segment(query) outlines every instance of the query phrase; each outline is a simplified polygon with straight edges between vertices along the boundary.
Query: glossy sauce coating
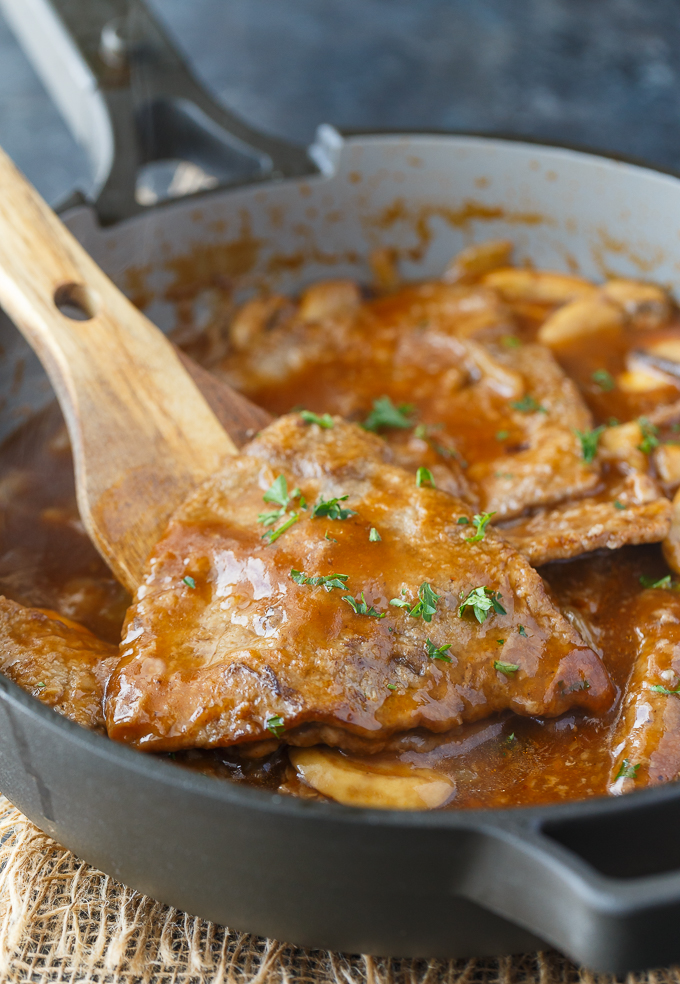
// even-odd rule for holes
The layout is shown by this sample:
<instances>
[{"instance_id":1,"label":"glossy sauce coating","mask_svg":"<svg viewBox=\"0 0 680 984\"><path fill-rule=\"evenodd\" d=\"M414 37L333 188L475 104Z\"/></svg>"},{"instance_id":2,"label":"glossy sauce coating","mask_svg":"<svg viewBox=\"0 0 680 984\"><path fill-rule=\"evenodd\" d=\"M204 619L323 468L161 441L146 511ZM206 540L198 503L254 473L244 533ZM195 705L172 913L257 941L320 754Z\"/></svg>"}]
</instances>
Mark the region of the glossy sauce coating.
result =
<instances>
[{"instance_id":1,"label":"glossy sauce coating","mask_svg":"<svg viewBox=\"0 0 680 984\"><path fill-rule=\"evenodd\" d=\"M458 282L410 287L368 302L357 315L356 287L334 288L334 310L328 312L328 292L311 290L300 306L275 298L266 302L268 339L253 337L246 319L239 324L249 348L235 349L220 369L251 397L276 414L297 405L365 421L376 398L415 405L410 428L382 431L399 465L431 468L438 486L460 497L462 510L501 504L501 518L514 523L523 509L547 511L548 526L566 498L582 520L588 503L605 503L614 520L623 492L607 478L609 468L619 481L652 482L639 501L655 509L656 517L628 514L640 539L623 538L621 544L660 540L663 530L661 488L669 495L677 484L655 445L641 453L634 437L631 447L643 460L600 449L595 464L583 460L574 431L648 415L657 441L674 442L680 413L663 411L680 398L680 388L668 374L651 381L632 371L632 352L680 340L676 317L659 290L643 301L628 287L597 288L577 278L542 279L517 292L518 272L500 271ZM640 577L656 581L670 574L658 544L597 552L539 568L552 596L590 648L600 655L618 691L618 699L593 713L570 709L555 718L518 716L509 709L437 736L420 727L396 738L370 759L374 769L409 766L449 777L455 791L442 808L528 804L620 792L653 779L654 749L645 761L629 762L632 778L619 779L617 724L621 697L645 650L645 630L652 641L660 613L677 608L675 595L663 588L644 589ZM0 452L3 518L0 590L23 604L53 608L86 624L104 639L116 639L127 600L85 539L77 520L67 445L57 416L37 421ZM260 747L251 754L235 749L177 751L175 761L210 774L305 796L318 796L294 771L284 749ZM548 324L556 334L571 331L584 312L573 305L594 303L603 328L550 344L552 355L532 344ZM506 466L519 469L525 460L528 480L509 507L503 485ZM676 695L655 693L658 718L674 718ZM659 671L669 691L678 686L673 651ZM548 486L532 478L535 463L552 466L556 478ZM662 750L665 772L657 781L673 778L675 750ZM346 556L338 546L336 561L353 560L358 547L352 542ZM361 761L358 748L348 749L349 757ZM529 409L514 407L530 398ZM672 457L672 442L662 449Z\"/></svg>"}]
</instances>

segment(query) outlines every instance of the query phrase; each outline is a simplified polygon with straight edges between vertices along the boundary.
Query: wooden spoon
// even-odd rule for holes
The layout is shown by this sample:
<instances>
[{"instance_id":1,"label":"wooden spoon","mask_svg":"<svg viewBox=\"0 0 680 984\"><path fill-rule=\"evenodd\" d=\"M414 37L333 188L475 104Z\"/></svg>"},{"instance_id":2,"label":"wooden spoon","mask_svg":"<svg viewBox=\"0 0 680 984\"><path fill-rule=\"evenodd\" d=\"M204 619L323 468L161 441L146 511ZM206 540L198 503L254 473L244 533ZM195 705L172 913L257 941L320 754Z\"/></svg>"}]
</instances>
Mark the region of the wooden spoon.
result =
<instances>
[{"instance_id":1,"label":"wooden spoon","mask_svg":"<svg viewBox=\"0 0 680 984\"><path fill-rule=\"evenodd\" d=\"M0 303L38 355L51 380L66 420L74 453L77 496L80 514L89 536L121 582L132 591L138 586L146 559L161 534L170 515L193 488L218 469L225 459L237 451L231 432L241 442L249 429L257 430L270 418L189 360L193 380L174 346L112 283L0 149ZM211 405L218 408L222 425L198 389L195 379L209 392Z\"/></svg>"}]
</instances>

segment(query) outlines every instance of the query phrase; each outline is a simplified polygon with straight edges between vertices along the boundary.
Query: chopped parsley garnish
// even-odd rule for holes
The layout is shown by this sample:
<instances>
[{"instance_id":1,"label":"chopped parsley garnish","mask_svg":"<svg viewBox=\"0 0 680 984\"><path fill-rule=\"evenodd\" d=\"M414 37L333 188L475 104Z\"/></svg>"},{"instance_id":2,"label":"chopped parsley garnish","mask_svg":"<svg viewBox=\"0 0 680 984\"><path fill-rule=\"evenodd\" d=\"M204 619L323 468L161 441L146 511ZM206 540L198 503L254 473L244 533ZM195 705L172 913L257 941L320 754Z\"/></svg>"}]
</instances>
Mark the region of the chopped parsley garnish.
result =
<instances>
[{"instance_id":1,"label":"chopped parsley garnish","mask_svg":"<svg viewBox=\"0 0 680 984\"><path fill-rule=\"evenodd\" d=\"M364 592L362 590L360 597L361 600L355 598L351 596L343 596L342 600L348 603L356 614L364 615L377 618L384 618L387 613L380 613L372 606L368 606L365 600Z\"/></svg>"},{"instance_id":2,"label":"chopped parsley garnish","mask_svg":"<svg viewBox=\"0 0 680 984\"><path fill-rule=\"evenodd\" d=\"M636 779L640 764L632 765L628 759L624 759L618 773L617 772L616 779L626 778Z\"/></svg>"},{"instance_id":3,"label":"chopped parsley garnish","mask_svg":"<svg viewBox=\"0 0 680 984\"><path fill-rule=\"evenodd\" d=\"M382 538L376 528L371 528L369 535L369 542L380 542Z\"/></svg>"},{"instance_id":4,"label":"chopped parsley garnish","mask_svg":"<svg viewBox=\"0 0 680 984\"><path fill-rule=\"evenodd\" d=\"M416 476L416 485L420 488L424 483L428 483L433 488L435 488L435 482L432 474L430 470L424 467L419 467Z\"/></svg>"},{"instance_id":5,"label":"chopped parsley garnish","mask_svg":"<svg viewBox=\"0 0 680 984\"><path fill-rule=\"evenodd\" d=\"M412 606L410 602L402 599L396 598L391 599L389 604L400 608L407 609L407 614L411 617L422 617L427 623L431 622L432 617L436 612L437 602L440 596L434 592L430 584L423 582L418 591L419 601Z\"/></svg>"},{"instance_id":6,"label":"chopped parsley garnish","mask_svg":"<svg viewBox=\"0 0 680 984\"><path fill-rule=\"evenodd\" d=\"M46 684L43 682L39 682L36 686L40 689L42 689L46 688Z\"/></svg>"},{"instance_id":7,"label":"chopped parsley garnish","mask_svg":"<svg viewBox=\"0 0 680 984\"><path fill-rule=\"evenodd\" d=\"M314 423L325 429L332 429L334 425L331 415L327 413L320 415L307 410L302 410L300 413L301 418L308 423Z\"/></svg>"},{"instance_id":8,"label":"chopped parsley garnish","mask_svg":"<svg viewBox=\"0 0 680 984\"><path fill-rule=\"evenodd\" d=\"M319 501L312 509L311 516L314 518L326 517L332 520L345 520L351 516L356 515L356 511L348 508L343 508L339 504L345 501L349 498L348 494L340 497L336 497L326 501L322 497Z\"/></svg>"},{"instance_id":9,"label":"chopped parsley garnish","mask_svg":"<svg viewBox=\"0 0 680 984\"><path fill-rule=\"evenodd\" d=\"M298 487L289 494L285 475L279 475L262 497L264 501L278 505L279 509L258 514L258 522L266 526L270 526L285 515L286 510L294 498L299 498L301 507L305 508L305 501Z\"/></svg>"},{"instance_id":10,"label":"chopped parsley garnish","mask_svg":"<svg viewBox=\"0 0 680 984\"><path fill-rule=\"evenodd\" d=\"M522 343L516 336L512 335L506 335L501 338L501 342L505 347L510 348L516 348L521 347Z\"/></svg>"},{"instance_id":11,"label":"chopped parsley garnish","mask_svg":"<svg viewBox=\"0 0 680 984\"><path fill-rule=\"evenodd\" d=\"M509 431L505 430L501 430L496 433L495 437L497 441L501 442L506 440L509 436Z\"/></svg>"},{"instance_id":12,"label":"chopped parsley garnish","mask_svg":"<svg viewBox=\"0 0 680 984\"><path fill-rule=\"evenodd\" d=\"M274 503L285 509L289 504L291 496L288 493L287 480L283 474L278 476L269 488L263 495L263 501Z\"/></svg>"},{"instance_id":13,"label":"chopped parsley garnish","mask_svg":"<svg viewBox=\"0 0 680 984\"><path fill-rule=\"evenodd\" d=\"M451 644L445 644L437 648L434 643L427 637L425 644L425 647L428 657L450 663L452 662L451 657L447 654Z\"/></svg>"},{"instance_id":14,"label":"chopped parsley garnish","mask_svg":"<svg viewBox=\"0 0 680 984\"><path fill-rule=\"evenodd\" d=\"M589 431L581 431L576 428L574 432L580 441L583 460L587 463L592 463L596 455L601 434L606 429L602 424L598 427Z\"/></svg>"},{"instance_id":15,"label":"chopped parsley garnish","mask_svg":"<svg viewBox=\"0 0 680 984\"><path fill-rule=\"evenodd\" d=\"M389 689L392 691L394 691L398 689L397 685L391 684L386 684L387 689Z\"/></svg>"},{"instance_id":16,"label":"chopped parsley garnish","mask_svg":"<svg viewBox=\"0 0 680 984\"><path fill-rule=\"evenodd\" d=\"M500 645L504 645L504 644L506 640L504 639L497 639L496 642Z\"/></svg>"},{"instance_id":17,"label":"chopped parsley garnish","mask_svg":"<svg viewBox=\"0 0 680 984\"><path fill-rule=\"evenodd\" d=\"M499 661L494 661L494 667L497 671L501 672L506 675L511 675L519 670L519 665L507 662Z\"/></svg>"},{"instance_id":18,"label":"chopped parsley garnish","mask_svg":"<svg viewBox=\"0 0 680 984\"><path fill-rule=\"evenodd\" d=\"M519 625L518 630L520 636L527 637L527 633L524 626L523 625Z\"/></svg>"},{"instance_id":19,"label":"chopped parsley garnish","mask_svg":"<svg viewBox=\"0 0 680 984\"><path fill-rule=\"evenodd\" d=\"M330 537L328 531L325 531L324 538L329 541L335 542L338 543L337 539Z\"/></svg>"},{"instance_id":20,"label":"chopped parsley garnish","mask_svg":"<svg viewBox=\"0 0 680 984\"><path fill-rule=\"evenodd\" d=\"M612 375L606 369L598 369L592 373L591 380L604 392L610 392L615 388L616 384Z\"/></svg>"},{"instance_id":21,"label":"chopped parsley garnish","mask_svg":"<svg viewBox=\"0 0 680 984\"><path fill-rule=\"evenodd\" d=\"M505 743L509 745L513 743L517 740L515 734L516 733L512 733L505 739Z\"/></svg>"},{"instance_id":22,"label":"chopped parsley garnish","mask_svg":"<svg viewBox=\"0 0 680 984\"><path fill-rule=\"evenodd\" d=\"M624 510L628 507L623 503L619 501L621 500L616 499L613 504L615 509L620 510Z\"/></svg>"},{"instance_id":23,"label":"chopped parsley garnish","mask_svg":"<svg viewBox=\"0 0 680 984\"><path fill-rule=\"evenodd\" d=\"M667 696L674 695L680 695L680 687L672 690L668 689L661 685L652 685L648 688L653 691Z\"/></svg>"},{"instance_id":24,"label":"chopped parsley garnish","mask_svg":"<svg viewBox=\"0 0 680 984\"><path fill-rule=\"evenodd\" d=\"M300 585L308 584L314 586L323 586L328 593L334 588L346 589L346 582L349 576L341 574L336 574L322 575L309 577L303 572L291 568L290 576L293 581Z\"/></svg>"},{"instance_id":25,"label":"chopped parsley garnish","mask_svg":"<svg viewBox=\"0 0 680 984\"><path fill-rule=\"evenodd\" d=\"M277 529L268 530L261 538L271 545L274 542L297 521L299 517L297 513L292 513Z\"/></svg>"},{"instance_id":26,"label":"chopped parsley garnish","mask_svg":"<svg viewBox=\"0 0 680 984\"><path fill-rule=\"evenodd\" d=\"M427 440L428 436L428 430L427 426L423 424L420 424L415 427L414 432L414 436L419 439L423 440Z\"/></svg>"},{"instance_id":27,"label":"chopped parsley garnish","mask_svg":"<svg viewBox=\"0 0 680 984\"><path fill-rule=\"evenodd\" d=\"M659 445L658 434L658 428L652 424L646 417L639 417L638 422L642 432L642 440L637 448L647 455Z\"/></svg>"},{"instance_id":28,"label":"chopped parsley garnish","mask_svg":"<svg viewBox=\"0 0 680 984\"><path fill-rule=\"evenodd\" d=\"M640 582L644 588L653 589L663 589L670 590L673 588L672 581L672 576L669 574L657 580L646 575L642 575L640 578Z\"/></svg>"},{"instance_id":29,"label":"chopped parsley garnish","mask_svg":"<svg viewBox=\"0 0 680 984\"><path fill-rule=\"evenodd\" d=\"M463 616L467 608L472 609L475 617L481 625L491 613L502 614L508 614L501 603L501 594L497 591L493 591L489 588L485 586L480 586L470 590L470 591L459 607L459 617Z\"/></svg>"},{"instance_id":30,"label":"chopped parsley garnish","mask_svg":"<svg viewBox=\"0 0 680 984\"><path fill-rule=\"evenodd\" d=\"M196 588L195 579L188 575L182 578L184 584L186 584L189 588L194 589Z\"/></svg>"},{"instance_id":31,"label":"chopped parsley garnish","mask_svg":"<svg viewBox=\"0 0 680 984\"><path fill-rule=\"evenodd\" d=\"M520 400L512 402L510 407L523 413L531 413L535 412L548 413L547 409L542 405L536 401L534 397L530 395L527 395Z\"/></svg>"},{"instance_id":32,"label":"chopped parsley garnish","mask_svg":"<svg viewBox=\"0 0 680 984\"><path fill-rule=\"evenodd\" d=\"M412 416L414 412L414 406L410 404L402 404L397 408L389 397L385 396L377 399L373 403L373 409L362 425L364 429L375 432L384 429L394 428L407 429L413 426Z\"/></svg>"},{"instance_id":33,"label":"chopped parsley garnish","mask_svg":"<svg viewBox=\"0 0 680 984\"><path fill-rule=\"evenodd\" d=\"M283 719L280 715L273 715L268 718L266 722L266 728L279 739L285 731L285 727Z\"/></svg>"},{"instance_id":34,"label":"chopped parsley garnish","mask_svg":"<svg viewBox=\"0 0 680 984\"><path fill-rule=\"evenodd\" d=\"M473 523L476 529L476 533L474 536L465 538L465 542L470 543L477 543L484 539L486 528L489 522L495 513L495 511L490 513L476 514L473 518Z\"/></svg>"},{"instance_id":35,"label":"chopped parsley garnish","mask_svg":"<svg viewBox=\"0 0 680 984\"><path fill-rule=\"evenodd\" d=\"M469 525L470 521L468 517L462 516L464 517L459 517L457 521L457 525Z\"/></svg>"}]
</instances>

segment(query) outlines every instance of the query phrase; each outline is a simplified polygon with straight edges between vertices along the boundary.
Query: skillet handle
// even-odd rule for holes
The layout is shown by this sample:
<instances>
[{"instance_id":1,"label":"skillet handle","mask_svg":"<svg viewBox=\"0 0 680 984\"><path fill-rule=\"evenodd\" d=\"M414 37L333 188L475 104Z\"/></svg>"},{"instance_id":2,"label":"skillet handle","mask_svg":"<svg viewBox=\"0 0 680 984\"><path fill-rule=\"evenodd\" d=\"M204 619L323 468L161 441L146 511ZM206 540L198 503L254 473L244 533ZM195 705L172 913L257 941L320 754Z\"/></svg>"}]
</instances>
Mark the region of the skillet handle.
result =
<instances>
[{"instance_id":1,"label":"skillet handle","mask_svg":"<svg viewBox=\"0 0 680 984\"><path fill-rule=\"evenodd\" d=\"M142 0L0 0L0 8L77 140L86 147L94 170L93 202L101 224L111 224L138 213L161 200L218 187L269 179L304 176L318 172L312 152L258 132L220 105L204 90ZM143 167L159 160L167 163L163 168L147 169L145 182Z\"/></svg>"},{"instance_id":2,"label":"skillet handle","mask_svg":"<svg viewBox=\"0 0 680 984\"><path fill-rule=\"evenodd\" d=\"M566 805L556 819L554 807L542 820L540 811L512 811L492 817L477 828L478 843L454 892L511 921L558 948L576 962L600 971L621 974L680 962L680 939L676 930L680 920L680 841L677 836L680 811L678 791L671 786L614 799Z\"/></svg>"}]
</instances>

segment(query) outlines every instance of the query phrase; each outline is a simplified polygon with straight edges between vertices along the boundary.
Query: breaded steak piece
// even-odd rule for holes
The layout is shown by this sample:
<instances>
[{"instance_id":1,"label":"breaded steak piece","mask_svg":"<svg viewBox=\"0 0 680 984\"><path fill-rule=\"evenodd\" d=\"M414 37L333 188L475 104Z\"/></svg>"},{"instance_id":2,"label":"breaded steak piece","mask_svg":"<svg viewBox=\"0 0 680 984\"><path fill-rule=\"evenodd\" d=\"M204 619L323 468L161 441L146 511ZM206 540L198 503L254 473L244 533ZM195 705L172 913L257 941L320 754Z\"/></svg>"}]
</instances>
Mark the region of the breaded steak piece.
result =
<instances>
[{"instance_id":1,"label":"breaded steak piece","mask_svg":"<svg viewBox=\"0 0 680 984\"><path fill-rule=\"evenodd\" d=\"M179 509L151 557L124 628L120 662L109 683L105 707L109 736L151 750L220 746L271 739L295 744L325 743L349 749L378 751L392 735L420 727L437 733L509 708L523 715L553 716L577 705L595 714L609 707L614 692L603 664L549 600L539 574L490 527L478 533L465 503L429 485L427 472L416 476L390 463L390 448L380 439L338 418L324 428L291 414L270 425Z\"/></svg>"}]
</instances>

